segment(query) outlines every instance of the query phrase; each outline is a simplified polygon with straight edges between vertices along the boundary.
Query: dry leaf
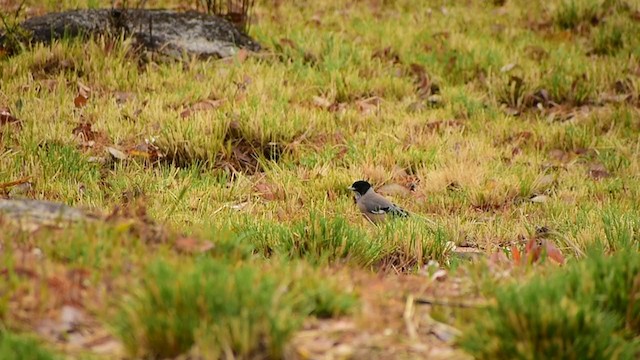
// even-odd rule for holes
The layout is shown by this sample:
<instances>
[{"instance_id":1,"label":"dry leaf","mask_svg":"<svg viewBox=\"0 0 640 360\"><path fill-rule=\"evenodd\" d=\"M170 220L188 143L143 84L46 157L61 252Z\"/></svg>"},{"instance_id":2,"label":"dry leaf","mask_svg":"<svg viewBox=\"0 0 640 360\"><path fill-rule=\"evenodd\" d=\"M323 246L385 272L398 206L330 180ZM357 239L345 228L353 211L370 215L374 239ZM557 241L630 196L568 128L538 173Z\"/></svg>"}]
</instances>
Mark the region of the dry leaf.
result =
<instances>
[{"instance_id":1,"label":"dry leaf","mask_svg":"<svg viewBox=\"0 0 640 360\"><path fill-rule=\"evenodd\" d=\"M86 123L81 123L75 127L72 131L72 134L80 138L80 140L84 141L85 142L90 141L94 141L96 138L97 133L96 132L92 130L92 124L88 123L84 122Z\"/></svg>"},{"instance_id":2,"label":"dry leaf","mask_svg":"<svg viewBox=\"0 0 640 360\"><path fill-rule=\"evenodd\" d=\"M91 93L91 89L79 81L77 82L78 90L78 95L75 97L74 102L75 107L78 108L85 106L89 98Z\"/></svg>"},{"instance_id":3,"label":"dry leaf","mask_svg":"<svg viewBox=\"0 0 640 360\"><path fill-rule=\"evenodd\" d=\"M277 190L272 189L272 185L271 185L264 183L259 183L254 186L254 189L258 195L262 197L263 199L271 201L277 200L281 197Z\"/></svg>"},{"instance_id":4,"label":"dry leaf","mask_svg":"<svg viewBox=\"0 0 640 360\"><path fill-rule=\"evenodd\" d=\"M0 190L27 183L29 183L30 177L25 177L20 179L8 182L2 183L0 183Z\"/></svg>"},{"instance_id":5,"label":"dry leaf","mask_svg":"<svg viewBox=\"0 0 640 360\"><path fill-rule=\"evenodd\" d=\"M80 108L85 106L89 98L81 94L78 94L74 99L74 104L76 108Z\"/></svg>"},{"instance_id":6,"label":"dry leaf","mask_svg":"<svg viewBox=\"0 0 640 360\"><path fill-rule=\"evenodd\" d=\"M121 160L125 160L128 158L127 154L115 148L111 147L106 147L106 151L113 157L116 159Z\"/></svg>"},{"instance_id":7,"label":"dry leaf","mask_svg":"<svg viewBox=\"0 0 640 360\"><path fill-rule=\"evenodd\" d=\"M363 114L370 114L375 113L378 109L382 101L382 98L376 96L356 101L356 105L359 111Z\"/></svg>"},{"instance_id":8,"label":"dry leaf","mask_svg":"<svg viewBox=\"0 0 640 360\"><path fill-rule=\"evenodd\" d=\"M508 73L509 72L518 66L518 65L514 63L510 63L508 64L507 64L502 67L501 66L500 72L504 73Z\"/></svg>"},{"instance_id":9,"label":"dry leaf","mask_svg":"<svg viewBox=\"0 0 640 360\"><path fill-rule=\"evenodd\" d=\"M592 165L591 166L589 170L589 176L593 179L595 180L599 180L613 176L607 171L607 170L605 166L602 164L597 163Z\"/></svg>"},{"instance_id":10,"label":"dry leaf","mask_svg":"<svg viewBox=\"0 0 640 360\"><path fill-rule=\"evenodd\" d=\"M125 103L131 100L135 99L135 94L131 92L121 92L119 91L114 93L114 96L117 104L120 105Z\"/></svg>"},{"instance_id":11,"label":"dry leaf","mask_svg":"<svg viewBox=\"0 0 640 360\"><path fill-rule=\"evenodd\" d=\"M137 145L131 148L126 151L127 155L134 157L139 157L147 159L154 162L164 157L164 154L161 153L159 148L151 141L145 139L145 142Z\"/></svg>"},{"instance_id":12,"label":"dry leaf","mask_svg":"<svg viewBox=\"0 0 640 360\"><path fill-rule=\"evenodd\" d=\"M246 61L246 60L249 56L249 51L245 49L240 49L236 54L236 58L240 64L241 63L242 63Z\"/></svg>"},{"instance_id":13,"label":"dry leaf","mask_svg":"<svg viewBox=\"0 0 640 360\"><path fill-rule=\"evenodd\" d=\"M530 200L531 202L536 203L544 203L548 201L549 197L545 195L536 195L538 196L533 196Z\"/></svg>"},{"instance_id":14,"label":"dry leaf","mask_svg":"<svg viewBox=\"0 0 640 360\"><path fill-rule=\"evenodd\" d=\"M2 108L1 110L0 108L0 126L2 125L15 123L19 123L21 121L20 120L13 116L10 111L6 108Z\"/></svg>"},{"instance_id":15,"label":"dry leaf","mask_svg":"<svg viewBox=\"0 0 640 360\"><path fill-rule=\"evenodd\" d=\"M333 103L325 98L318 96L314 96L312 100L314 105L321 108L326 109L328 109Z\"/></svg>"}]
</instances>

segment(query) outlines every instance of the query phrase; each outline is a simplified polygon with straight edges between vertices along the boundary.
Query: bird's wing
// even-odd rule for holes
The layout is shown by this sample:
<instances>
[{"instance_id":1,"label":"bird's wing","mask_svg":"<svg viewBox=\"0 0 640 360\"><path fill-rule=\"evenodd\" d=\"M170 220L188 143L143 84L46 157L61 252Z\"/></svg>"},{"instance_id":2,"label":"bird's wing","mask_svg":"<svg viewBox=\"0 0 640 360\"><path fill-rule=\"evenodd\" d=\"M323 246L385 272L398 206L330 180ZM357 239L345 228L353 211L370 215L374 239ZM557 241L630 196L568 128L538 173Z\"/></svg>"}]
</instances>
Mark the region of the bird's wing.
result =
<instances>
[{"instance_id":1,"label":"bird's wing","mask_svg":"<svg viewBox=\"0 0 640 360\"><path fill-rule=\"evenodd\" d=\"M362 201L366 201L365 207L368 212L378 215L389 214L396 216L400 216L405 217L409 214L404 210L377 193L374 193L362 198Z\"/></svg>"},{"instance_id":2,"label":"bird's wing","mask_svg":"<svg viewBox=\"0 0 640 360\"><path fill-rule=\"evenodd\" d=\"M373 214L390 214L396 216L407 217L408 213L403 209L394 204L390 206L373 208L369 211Z\"/></svg>"}]
</instances>

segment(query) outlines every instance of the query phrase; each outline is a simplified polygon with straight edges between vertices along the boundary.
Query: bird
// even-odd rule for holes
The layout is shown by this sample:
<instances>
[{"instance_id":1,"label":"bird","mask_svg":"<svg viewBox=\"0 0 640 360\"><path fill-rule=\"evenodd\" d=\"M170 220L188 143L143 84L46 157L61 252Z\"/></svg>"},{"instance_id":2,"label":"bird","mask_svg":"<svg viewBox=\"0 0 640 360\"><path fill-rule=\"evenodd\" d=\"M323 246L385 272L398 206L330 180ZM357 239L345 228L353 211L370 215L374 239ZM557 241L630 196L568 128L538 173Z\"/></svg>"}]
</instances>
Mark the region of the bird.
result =
<instances>
[{"instance_id":1,"label":"bird","mask_svg":"<svg viewBox=\"0 0 640 360\"><path fill-rule=\"evenodd\" d=\"M348 189L355 192L356 203L359 209L366 218L371 222L375 224L384 221L389 215L392 217L407 217L410 215L406 211L376 192L375 191L369 182L362 180L357 180Z\"/></svg>"}]
</instances>

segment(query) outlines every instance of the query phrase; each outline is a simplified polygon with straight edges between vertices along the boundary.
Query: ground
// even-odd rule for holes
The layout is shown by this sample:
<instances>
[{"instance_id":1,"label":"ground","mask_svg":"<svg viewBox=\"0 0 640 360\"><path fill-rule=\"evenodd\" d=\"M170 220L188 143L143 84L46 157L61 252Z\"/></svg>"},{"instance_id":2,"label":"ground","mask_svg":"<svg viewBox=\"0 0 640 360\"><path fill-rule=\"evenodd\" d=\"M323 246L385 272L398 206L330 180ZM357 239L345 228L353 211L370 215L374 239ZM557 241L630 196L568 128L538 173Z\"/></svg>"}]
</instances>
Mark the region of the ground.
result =
<instances>
[{"instance_id":1,"label":"ground","mask_svg":"<svg viewBox=\"0 0 640 360\"><path fill-rule=\"evenodd\" d=\"M81 358L145 357L240 358L489 358L462 335L478 323L484 308L495 306L516 284L537 284L538 276L557 280L588 263L596 250L608 256L627 251L637 255L640 230L637 201L640 191L640 4L635 1L564 0L541 2L519 0L462 2L393 0L258 1L248 33L264 47L260 52L241 51L227 59L159 58L126 39L102 36L87 41L66 39L49 46L32 45L13 53L0 47L0 197L8 199L35 199L59 202L92 213L92 221L66 226L19 226L2 217L0 316L6 344L35 341L46 355ZM364 178L412 214L375 227L360 216L347 186ZM26 17L64 9L111 6L111 1L25 1L16 16L19 1L0 0L5 32ZM146 8L204 9L202 2L144 1ZM621 339L640 333L631 314ZM625 301L633 298L636 287L624 285Z\"/></svg>"}]
</instances>

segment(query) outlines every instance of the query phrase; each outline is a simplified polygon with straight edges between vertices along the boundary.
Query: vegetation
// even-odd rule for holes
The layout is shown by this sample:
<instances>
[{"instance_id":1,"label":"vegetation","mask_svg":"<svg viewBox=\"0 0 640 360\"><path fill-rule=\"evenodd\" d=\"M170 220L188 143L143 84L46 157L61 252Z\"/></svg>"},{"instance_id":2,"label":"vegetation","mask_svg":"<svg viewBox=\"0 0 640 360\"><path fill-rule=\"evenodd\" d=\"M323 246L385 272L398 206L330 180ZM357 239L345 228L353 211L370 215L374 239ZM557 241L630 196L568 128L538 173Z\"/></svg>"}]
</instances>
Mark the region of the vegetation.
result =
<instances>
[{"instance_id":1,"label":"vegetation","mask_svg":"<svg viewBox=\"0 0 640 360\"><path fill-rule=\"evenodd\" d=\"M0 198L49 200L92 211L97 220L62 228L21 229L0 214L0 316L0 359L40 348L21 334L31 333L67 357L311 358L322 355L385 358L474 357L483 358L636 358L638 354L638 302L640 162L640 5L630 0L478 1L455 2L399 0L255 2L249 33L265 48L258 54L240 51L230 59L159 59L140 50L134 40L104 35L85 41L68 38L49 46L25 44L15 24L26 17L71 8L111 7L111 0L2 1L3 25L12 43L0 49ZM355 180L364 178L412 215L377 226L362 219L347 188ZM147 0L129 6L207 10L225 1ZM452 334L442 321L463 331L454 343Z\"/></svg>"}]
</instances>

